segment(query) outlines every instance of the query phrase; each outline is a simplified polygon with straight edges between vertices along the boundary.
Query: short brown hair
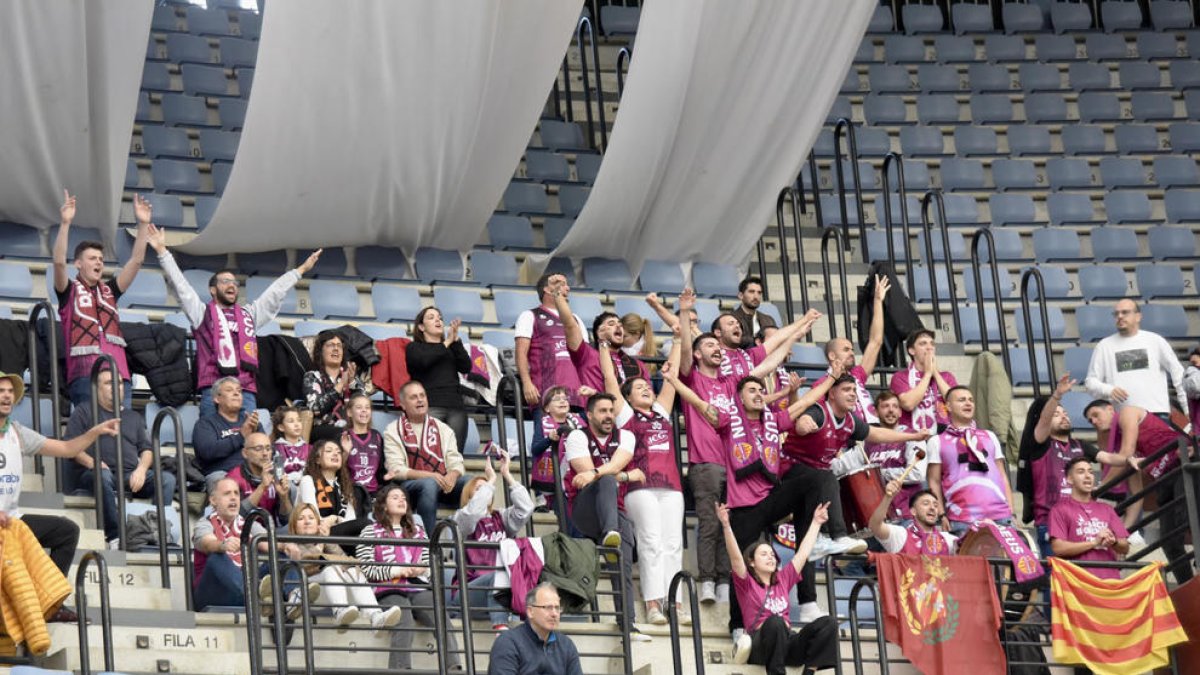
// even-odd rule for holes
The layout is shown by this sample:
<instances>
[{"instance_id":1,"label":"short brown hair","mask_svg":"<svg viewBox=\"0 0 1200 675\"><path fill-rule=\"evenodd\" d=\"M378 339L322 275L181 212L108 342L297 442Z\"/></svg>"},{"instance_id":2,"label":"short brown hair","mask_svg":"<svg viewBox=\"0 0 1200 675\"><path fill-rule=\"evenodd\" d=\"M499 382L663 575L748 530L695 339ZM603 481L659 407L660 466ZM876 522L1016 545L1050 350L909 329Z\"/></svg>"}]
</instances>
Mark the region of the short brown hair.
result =
<instances>
[{"instance_id":1,"label":"short brown hair","mask_svg":"<svg viewBox=\"0 0 1200 675\"><path fill-rule=\"evenodd\" d=\"M92 240L86 240L81 242L75 247L74 254L74 259L78 260L84 252L90 249L100 250L103 255L103 244L100 242Z\"/></svg>"}]
</instances>

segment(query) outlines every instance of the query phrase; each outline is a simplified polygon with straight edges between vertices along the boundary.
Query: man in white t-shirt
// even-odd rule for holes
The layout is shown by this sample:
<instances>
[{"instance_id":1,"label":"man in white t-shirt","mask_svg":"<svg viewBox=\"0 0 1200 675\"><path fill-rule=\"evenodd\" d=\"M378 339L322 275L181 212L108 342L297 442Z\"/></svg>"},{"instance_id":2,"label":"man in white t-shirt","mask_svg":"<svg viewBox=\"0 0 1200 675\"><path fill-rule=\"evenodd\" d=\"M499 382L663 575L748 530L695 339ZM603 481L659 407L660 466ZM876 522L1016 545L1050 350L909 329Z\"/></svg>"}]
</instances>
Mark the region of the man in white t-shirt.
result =
<instances>
[{"instance_id":1,"label":"man in white t-shirt","mask_svg":"<svg viewBox=\"0 0 1200 675\"><path fill-rule=\"evenodd\" d=\"M889 506L903 486L898 478L886 484L885 497L869 518L869 528L888 553L902 553L932 555L952 555L957 547L958 539L950 533L938 529L942 513L941 503L931 490L923 489L909 496L909 511L913 522L907 526L885 522L890 510Z\"/></svg>"},{"instance_id":2,"label":"man in white t-shirt","mask_svg":"<svg viewBox=\"0 0 1200 675\"><path fill-rule=\"evenodd\" d=\"M1116 302L1113 312L1117 333L1104 338L1095 346L1084 384L1086 389L1094 398L1112 401L1117 406L1132 405L1160 415L1170 414L1170 402L1164 374L1168 377L1175 389L1177 400L1182 410L1188 410L1187 398L1183 386L1183 369L1174 351L1166 340L1156 333L1140 329L1141 313L1137 304L1128 298Z\"/></svg>"},{"instance_id":3,"label":"man in white t-shirt","mask_svg":"<svg viewBox=\"0 0 1200 675\"><path fill-rule=\"evenodd\" d=\"M570 289L565 275L558 273L546 273L538 280L536 288L540 301L539 306L521 313L515 323L515 354L525 402L536 410L541 403L540 396L552 386L564 386L570 391L572 407L582 408L585 399L591 392L579 393L580 381L567 347L565 332L556 307L555 294L569 296ZM576 314L578 325L584 325Z\"/></svg>"}]
</instances>

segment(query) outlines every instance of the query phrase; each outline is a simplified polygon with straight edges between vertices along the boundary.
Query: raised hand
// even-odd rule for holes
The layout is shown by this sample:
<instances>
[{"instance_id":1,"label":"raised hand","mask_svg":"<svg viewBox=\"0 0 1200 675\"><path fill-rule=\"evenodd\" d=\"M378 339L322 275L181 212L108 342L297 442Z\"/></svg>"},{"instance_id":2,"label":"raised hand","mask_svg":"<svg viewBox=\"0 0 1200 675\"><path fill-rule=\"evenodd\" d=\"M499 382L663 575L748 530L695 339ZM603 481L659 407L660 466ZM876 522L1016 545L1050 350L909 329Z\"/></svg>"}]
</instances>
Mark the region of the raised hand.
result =
<instances>
[{"instance_id":1,"label":"raised hand","mask_svg":"<svg viewBox=\"0 0 1200 675\"><path fill-rule=\"evenodd\" d=\"M455 318L450 323L446 333L446 342L447 346L458 340L458 332L461 325L461 319Z\"/></svg>"},{"instance_id":2,"label":"raised hand","mask_svg":"<svg viewBox=\"0 0 1200 675\"><path fill-rule=\"evenodd\" d=\"M135 194L133 198L134 215L136 220L139 225L147 225L151 223L152 215L152 206L149 201L140 195Z\"/></svg>"},{"instance_id":3,"label":"raised hand","mask_svg":"<svg viewBox=\"0 0 1200 675\"><path fill-rule=\"evenodd\" d=\"M832 363L828 369L829 377L835 380L841 377L844 373L844 366L842 361L839 360Z\"/></svg>"},{"instance_id":4,"label":"raised hand","mask_svg":"<svg viewBox=\"0 0 1200 675\"><path fill-rule=\"evenodd\" d=\"M591 387L585 385L581 385L577 391L580 397L586 399L594 395L599 392Z\"/></svg>"},{"instance_id":5,"label":"raised hand","mask_svg":"<svg viewBox=\"0 0 1200 675\"><path fill-rule=\"evenodd\" d=\"M1059 380L1055 390L1055 396L1061 399L1066 393L1068 393L1077 382L1075 379L1071 378L1070 374L1066 372Z\"/></svg>"},{"instance_id":6,"label":"raised hand","mask_svg":"<svg viewBox=\"0 0 1200 675\"><path fill-rule=\"evenodd\" d=\"M680 294L678 298L678 310L693 310L695 307L696 299L696 295L693 289L689 287L685 287Z\"/></svg>"},{"instance_id":7,"label":"raised hand","mask_svg":"<svg viewBox=\"0 0 1200 675\"><path fill-rule=\"evenodd\" d=\"M885 487L885 494L889 499L894 497L901 489L902 485L900 479L896 479L889 482Z\"/></svg>"},{"instance_id":8,"label":"raised hand","mask_svg":"<svg viewBox=\"0 0 1200 675\"><path fill-rule=\"evenodd\" d=\"M665 382L674 383L678 381L677 375L673 366L670 362L666 362L660 369L660 374Z\"/></svg>"},{"instance_id":9,"label":"raised hand","mask_svg":"<svg viewBox=\"0 0 1200 675\"><path fill-rule=\"evenodd\" d=\"M69 225L72 223L76 213L76 198L70 194L68 190L64 188L64 199L60 209L60 223L63 225Z\"/></svg>"},{"instance_id":10,"label":"raised hand","mask_svg":"<svg viewBox=\"0 0 1200 675\"><path fill-rule=\"evenodd\" d=\"M803 386L806 380L807 379L795 373L790 373L787 385L790 391L795 392Z\"/></svg>"},{"instance_id":11,"label":"raised hand","mask_svg":"<svg viewBox=\"0 0 1200 675\"><path fill-rule=\"evenodd\" d=\"M492 465L492 461L490 457L485 460L484 469L484 477L487 482L491 483L496 477L496 473Z\"/></svg>"},{"instance_id":12,"label":"raised hand","mask_svg":"<svg viewBox=\"0 0 1200 675\"><path fill-rule=\"evenodd\" d=\"M315 265L324 249L317 249L299 266L295 269L302 275L307 274Z\"/></svg>"},{"instance_id":13,"label":"raised hand","mask_svg":"<svg viewBox=\"0 0 1200 675\"><path fill-rule=\"evenodd\" d=\"M729 525L729 510L725 503L716 502L714 506L717 518L721 525L725 526Z\"/></svg>"},{"instance_id":14,"label":"raised hand","mask_svg":"<svg viewBox=\"0 0 1200 675\"><path fill-rule=\"evenodd\" d=\"M258 430L259 422L258 412L255 411L248 415L243 423L240 430L242 436L245 438L254 433Z\"/></svg>"},{"instance_id":15,"label":"raised hand","mask_svg":"<svg viewBox=\"0 0 1200 675\"><path fill-rule=\"evenodd\" d=\"M167 248L165 231L151 223L147 227L147 241L151 248L156 251L160 255L165 252Z\"/></svg>"},{"instance_id":16,"label":"raised hand","mask_svg":"<svg viewBox=\"0 0 1200 675\"><path fill-rule=\"evenodd\" d=\"M654 308L658 307L662 304L656 292L649 292L645 297L645 302L650 306Z\"/></svg>"},{"instance_id":17,"label":"raised hand","mask_svg":"<svg viewBox=\"0 0 1200 675\"><path fill-rule=\"evenodd\" d=\"M511 459L507 452L502 452L499 457L499 474L506 479L511 479Z\"/></svg>"},{"instance_id":18,"label":"raised hand","mask_svg":"<svg viewBox=\"0 0 1200 675\"><path fill-rule=\"evenodd\" d=\"M828 521L829 517L828 510L830 503L825 501L824 503L818 504L814 510L812 521L817 524L822 525Z\"/></svg>"},{"instance_id":19,"label":"raised hand","mask_svg":"<svg viewBox=\"0 0 1200 675\"><path fill-rule=\"evenodd\" d=\"M875 292L874 296L875 300L883 300L890 289L890 281L886 275L876 275L876 281Z\"/></svg>"}]
</instances>

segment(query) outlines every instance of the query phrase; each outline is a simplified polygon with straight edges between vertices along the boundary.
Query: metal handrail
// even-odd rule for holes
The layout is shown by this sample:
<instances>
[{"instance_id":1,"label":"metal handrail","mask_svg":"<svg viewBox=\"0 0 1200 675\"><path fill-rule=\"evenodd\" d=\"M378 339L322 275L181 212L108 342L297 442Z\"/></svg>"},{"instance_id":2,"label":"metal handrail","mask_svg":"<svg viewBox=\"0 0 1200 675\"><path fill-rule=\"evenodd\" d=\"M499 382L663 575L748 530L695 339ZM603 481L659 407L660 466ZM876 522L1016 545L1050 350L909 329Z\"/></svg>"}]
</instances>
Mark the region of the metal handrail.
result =
<instances>
[{"instance_id":1,"label":"metal handrail","mask_svg":"<svg viewBox=\"0 0 1200 675\"><path fill-rule=\"evenodd\" d=\"M161 433L163 424L169 419L172 423L175 437L177 481L176 486L180 507L180 543L185 574L184 592L187 611L194 611L194 590L191 583L194 573L194 563L192 552L186 482L188 459L184 450L182 417L174 407L159 409L153 421L151 429L151 442L156 478L156 506L159 522L160 560L160 572L162 576L162 588L171 589L169 567L168 538L164 531L166 527L164 513L171 496L163 494L161 478Z\"/></svg>"},{"instance_id":2,"label":"metal handrail","mask_svg":"<svg viewBox=\"0 0 1200 675\"><path fill-rule=\"evenodd\" d=\"M31 383L29 391L33 413L31 422L33 430L55 439L60 438L60 394L58 352L57 343L58 334L57 321L54 311L47 301L38 301L29 309L27 329L28 357ZM50 382L52 414L52 429L42 430L40 407L40 374L38 354L37 323L40 314L45 314L47 321L47 331L49 355ZM44 463L42 454L34 456L35 471L40 475L44 475ZM60 488L63 484L62 462L55 462L57 484Z\"/></svg>"},{"instance_id":3,"label":"metal handrail","mask_svg":"<svg viewBox=\"0 0 1200 675\"><path fill-rule=\"evenodd\" d=\"M623 95L625 79L631 60L631 50L627 47L621 47L618 51L616 59L616 75L618 91L618 99Z\"/></svg>"},{"instance_id":4,"label":"metal handrail","mask_svg":"<svg viewBox=\"0 0 1200 675\"><path fill-rule=\"evenodd\" d=\"M796 192L790 187L785 187L778 193L776 208L776 225L785 304L784 311L787 323L791 323L794 319L791 285L790 264L787 242L784 211L785 204L790 202L792 207L792 217L794 226L798 227L799 219L798 198ZM798 267L801 278L801 287L806 286L805 279L806 273L804 268L803 253L802 249L798 249Z\"/></svg>"},{"instance_id":5,"label":"metal handrail","mask_svg":"<svg viewBox=\"0 0 1200 675\"><path fill-rule=\"evenodd\" d=\"M989 333L984 310L985 290L982 286L982 279L980 271L981 261L979 253L979 243L984 240L988 243L990 276L993 282L993 295L1000 336L1002 358L1006 371L1011 378L1011 364L1007 332L1005 324L995 244L993 234L986 228L978 228L972 238L971 249L972 271L976 292L976 305L979 321L983 351L990 351ZM934 287L933 292L938 292Z\"/></svg>"},{"instance_id":6,"label":"metal handrail","mask_svg":"<svg viewBox=\"0 0 1200 675\"><path fill-rule=\"evenodd\" d=\"M953 257L950 252L949 230L945 218L945 205L941 189L931 189L924 194L921 201L922 229L925 241L924 250L928 264L928 272L935 323L942 329L940 295L937 291L936 268L932 243L932 228L935 222L940 230L940 234L943 245L943 255L950 300L950 312L956 338L961 343L963 339L957 295ZM931 221L929 216L930 204L937 204L937 221Z\"/></svg>"},{"instance_id":7,"label":"metal handrail","mask_svg":"<svg viewBox=\"0 0 1200 675\"><path fill-rule=\"evenodd\" d=\"M519 460L518 464L522 485L526 486L530 485L528 461L526 454L526 442L524 424L523 395L519 378L514 374L505 374L501 379L498 385L496 397L495 412L497 427L498 443L502 451L508 452L508 440L505 420L503 396L507 384L512 388ZM526 536L532 537L534 533L532 518L526 524Z\"/></svg>"},{"instance_id":8,"label":"metal handrail","mask_svg":"<svg viewBox=\"0 0 1200 675\"><path fill-rule=\"evenodd\" d=\"M585 16L579 19L576 30L576 38L579 51L582 74L582 83L585 105L589 146L603 153L606 148L608 140L604 110L603 91L599 61L598 45L591 20ZM595 140L595 126L597 122L594 118L592 110L589 69L589 65L583 39L585 25L587 35L591 44L592 60L595 68L597 109L596 115L600 129L601 142L597 144Z\"/></svg>"},{"instance_id":9,"label":"metal handrail","mask_svg":"<svg viewBox=\"0 0 1200 675\"><path fill-rule=\"evenodd\" d=\"M123 427L121 412L122 397L120 392L121 380L115 359L107 354L100 354L93 363L90 377L92 422L97 425L100 421L99 392L99 374L106 369L111 373L111 387L113 414L118 421L119 431L114 441L116 448L114 473L114 489L117 506L118 539L120 550L126 550L126 537L123 456ZM100 447L101 437L98 436L92 445L94 462L92 470L94 481L95 514L97 526L102 528L104 523L103 514L104 510L102 497L103 485L102 457Z\"/></svg>"},{"instance_id":10,"label":"metal handrail","mask_svg":"<svg viewBox=\"0 0 1200 675\"><path fill-rule=\"evenodd\" d=\"M98 551L86 551L77 566L75 581L75 593L78 616L78 623L80 658L80 672L84 675L91 675L89 642L87 632L87 598L85 589L88 564L93 563L97 566L98 582L100 594L101 633L104 657L104 671L109 672L114 671L114 660L112 638L112 615L109 592L109 584L107 564L102 553Z\"/></svg>"},{"instance_id":11,"label":"metal handrail","mask_svg":"<svg viewBox=\"0 0 1200 675\"><path fill-rule=\"evenodd\" d=\"M464 661L467 675L476 675L468 582L466 571L466 556L461 533L456 522L451 519L443 519L435 525L430 535L430 550L431 578L444 583L444 560L442 554L442 535L448 529L451 534L451 542L458 572L456 576L462 615L462 622L464 634ZM445 635L447 631L446 620L445 593L435 590L433 599L435 631L438 635ZM447 651L445 641L439 639L436 644L439 670L445 673L447 668Z\"/></svg>"},{"instance_id":12,"label":"metal handrail","mask_svg":"<svg viewBox=\"0 0 1200 675\"><path fill-rule=\"evenodd\" d=\"M1021 304L1025 334L1024 339L1027 349L1035 398L1042 396L1042 385L1036 356L1035 339L1033 331L1030 302L1028 294L1030 280L1036 280L1038 309L1041 321L1042 341L1048 372L1048 382L1052 388L1055 378L1052 344L1050 333L1047 306L1042 275L1036 267L1031 267L1023 272L1020 283Z\"/></svg>"},{"instance_id":13,"label":"metal handrail","mask_svg":"<svg viewBox=\"0 0 1200 675\"><path fill-rule=\"evenodd\" d=\"M838 118L834 128L834 165L840 213L842 220L843 244L849 249L850 239L847 198L842 165L841 138L844 132L848 139L851 170L854 181L854 195L856 204L860 244L863 254L863 262L869 262L870 258L863 212L863 193L858 162L858 152L854 124L848 118Z\"/></svg>"},{"instance_id":14,"label":"metal handrail","mask_svg":"<svg viewBox=\"0 0 1200 675\"><path fill-rule=\"evenodd\" d=\"M252 536L253 524L257 522L265 528L268 545L268 573L276 584L281 584L279 574L280 566L274 519L269 512L261 508L255 508L245 517L241 534L242 566L245 610L247 614L248 636L248 649L252 673L263 673L261 636L260 601L253 580L258 564L257 538ZM272 593L274 641L276 652L276 672L287 673L287 649L284 632L284 603L281 592Z\"/></svg>"},{"instance_id":15,"label":"metal handrail","mask_svg":"<svg viewBox=\"0 0 1200 675\"><path fill-rule=\"evenodd\" d=\"M831 338L838 337L836 314L832 293L832 288L830 266L828 254L828 245L831 240L836 244L837 265L838 275L841 288L841 310L846 339L853 341L851 315L849 296L849 286L847 281L845 255L842 240L836 230L829 229L823 232L821 242L821 250L822 272L825 289L826 304Z\"/></svg>"},{"instance_id":16,"label":"metal handrail","mask_svg":"<svg viewBox=\"0 0 1200 675\"><path fill-rule=\"evenodd\" d=\"M763 295L763 299L769 301L770 299L769 289L766 284L767 272L765 257L766 257L766 248L763 239L760 237L756 245L757 265L758 275L760 279L764 279Z\"/></svg>"},{"instance_id":17,"label":"metal handrail","mask_svg":"<svg viewBox=\"0 0 1200 675\"><path fill-rule=\"evenodd\" d=\"M684 583L688 590L689 607L696 608L700 607L697 598L694 579L690 573L685 570L680 570L671 580L665 601L670 630L672 651L675 675L683 675L683 668L680 641L680 635L678 609L676 600L679 584ZM694 675L705 675L704 653L702 645L702 635L700 613L693 614L692 642L694 651Z\"/></svg>"},{"instance_id":18,"label":"metal handrail","mask_svg":"<svg viewBox=\"0 0 1200 675\"><path fill-rule=\"evenodd\" d=\"M892 218L890 169L895 164L897 171L898 195L900 199L901 221L903 231L905 274L908 297L915 297L915 280L910 248L911 232L907 203L907 196L902 157L901 153L889 152L884 158L881 171L881 177L883 184L883 192L880 198L883 200L884 222L889 263L894 271L896 267L893 232L894 223Z\"/></svg>"},{"instance_id":19,"label":"metal handrail","mask_svg":"<svg viewBox=\"0 0 1200 675\"><path fill-rule=\"evenodd\" d=\"M868 579L861 579L855 583L850 593L848 610L851 633L853 655L856 673L861 672L862 660L862 651L859 639L858 600L862 590L870 588L877 625L875 640L880 656L880 675L889 675L889 666L886 656L887 651L885 633L879 624L879 619L883 613L875 581Z\"/></svg>"}]
</instances>

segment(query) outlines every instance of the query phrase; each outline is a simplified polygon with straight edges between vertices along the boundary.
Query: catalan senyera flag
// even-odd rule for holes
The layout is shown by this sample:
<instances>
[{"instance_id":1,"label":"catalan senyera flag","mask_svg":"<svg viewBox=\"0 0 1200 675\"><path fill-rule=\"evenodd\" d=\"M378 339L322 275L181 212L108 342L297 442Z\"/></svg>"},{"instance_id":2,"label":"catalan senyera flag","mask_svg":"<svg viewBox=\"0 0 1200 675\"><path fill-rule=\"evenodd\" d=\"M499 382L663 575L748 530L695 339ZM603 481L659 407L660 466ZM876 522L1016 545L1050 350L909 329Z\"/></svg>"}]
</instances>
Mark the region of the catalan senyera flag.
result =
<instances>
[{"instance_id":1,"label":"catalan senyera flag","mask_svg":"<svg viewBox=\"0 0 1200 675\"><path fill-rule=\"evenodd\" d=\"M1122 675L1146 672L1169 664L1168 647L1185 641L1189 638L1180 624L1160 573L1161 563L1152 564L1123 579L1100 579L1072 562L1050 557L1051 575L1053 657L1060 663L1085 665L1098 675Z\"/></svg>"}]
</instances>

